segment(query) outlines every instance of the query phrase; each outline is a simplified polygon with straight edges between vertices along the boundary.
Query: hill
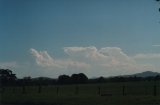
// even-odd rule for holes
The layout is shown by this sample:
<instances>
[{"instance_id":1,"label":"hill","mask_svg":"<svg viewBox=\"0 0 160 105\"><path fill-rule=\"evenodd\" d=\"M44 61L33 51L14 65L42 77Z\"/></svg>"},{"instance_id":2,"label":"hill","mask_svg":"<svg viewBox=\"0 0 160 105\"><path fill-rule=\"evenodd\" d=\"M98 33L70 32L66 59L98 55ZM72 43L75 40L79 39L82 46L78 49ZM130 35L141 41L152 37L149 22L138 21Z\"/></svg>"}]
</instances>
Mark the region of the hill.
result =
<instances>
[{"instance_id":1,"label":"hill","mask_svg":"<svg viewBox=\"0 0 160 105\"><path fill-rule=\"evenodd\" d=\"M160 73L156 72L149 71L145 71L145 72L133 74L132 75L128 75L128 76L132 76L143 77L153 77L159 75L160 75Z\"/></svg>"}]
</instances>

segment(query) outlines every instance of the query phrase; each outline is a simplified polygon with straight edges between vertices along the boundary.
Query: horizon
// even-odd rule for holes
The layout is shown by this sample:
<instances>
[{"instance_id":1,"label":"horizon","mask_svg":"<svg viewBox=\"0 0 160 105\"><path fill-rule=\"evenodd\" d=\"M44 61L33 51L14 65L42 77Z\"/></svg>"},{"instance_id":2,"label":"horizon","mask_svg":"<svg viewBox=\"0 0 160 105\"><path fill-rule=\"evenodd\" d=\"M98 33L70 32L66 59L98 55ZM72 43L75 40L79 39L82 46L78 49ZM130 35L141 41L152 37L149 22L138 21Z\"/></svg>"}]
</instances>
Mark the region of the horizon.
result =
<instances>
[{"instance_id":1,"label":"horizon","mask_svg":"<svg viewBox=\"0 0 160 105\"><path fill-rule=\"evenodd\" d=\"M89 77L89 78L88 77L86 74L82 73L75 73L70 75L62 74L57 76L59 77L56 78L44 76L39 76L35 77L29 76L25 76L20 78L16 76L17 75L13 72L11 71L13 70L0 68L0 70L9 70L13 73L10 74L14 74L17 79L21 79L30 78L32 79L43 78L53 79L57 79L61 76L67 76L72 77L72 75L79 74L84 74L88 79L93 79L97 79L102 77L103 78L107 79L119 77L123 77L126 78L131 77L135 77L140 78L138 77L142 78L155 77L159 76L158 77L160 76L160 72L148 71L138 72L134 74L127 74L123 75L122 73L122 75L108 76L104 77L106 76L93 77Z\"/></svg>"},{"instance_id":2,"label":"horizon","mask_svg":"<svg viewBox=\"0 0 160 105\"><path fill-rule=\"evenodd\" d=\"M102 0L92 0L94 1L86 0L71 0L67 1L63 0L54 0L56 1L48 0L47 1L41 0L27 0L29 1L21 0L1 0L0 23L1 30L0 33L0 68L4 68L10 69L20 78L27 76L36 77L47 77L56 78L60 75L64 74L69 75L79 73L85 73L89 78L102 76L105 77L140 73L146 71L160 72L160 43L159 38L160 28L159 19L160 15L158 11L159 5L153 0L138 0L130 1L124 0L120 1Z\"/></svg>"}]
</instances>

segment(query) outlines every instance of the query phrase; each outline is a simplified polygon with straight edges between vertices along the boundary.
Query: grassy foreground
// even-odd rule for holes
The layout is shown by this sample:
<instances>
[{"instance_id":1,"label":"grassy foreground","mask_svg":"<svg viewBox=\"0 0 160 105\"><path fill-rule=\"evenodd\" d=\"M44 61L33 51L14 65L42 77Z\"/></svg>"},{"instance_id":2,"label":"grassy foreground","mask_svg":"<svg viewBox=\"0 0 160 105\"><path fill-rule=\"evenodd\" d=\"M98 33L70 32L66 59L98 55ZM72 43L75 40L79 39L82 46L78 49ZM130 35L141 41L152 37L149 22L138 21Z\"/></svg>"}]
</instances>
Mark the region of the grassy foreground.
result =
<instances>
[{"instance_id":1,"label":"grassy foreground","mask_svg":"<svg viewBox=\"0 0 160 105\"><path fill-rule=\"evenodd\" d=\"M58 92L57 90L57 86L48 86L42 87L40 94L38 88L40 87L34 86L28 86L25 88L25 92L23 93L22 89L24 88L20 87L10 87L6 88L4 92L0 94L0 102L4 104L24 104L29 105L33 104L48 105L95 105L138 105L136 104L143 105L160 105L160 82L157 82L156 92L156 96L154 96L154 91L155 93L154 86L154 82L150 81L145 81L143 82L135 82L119 83L115 83L95 84L75 85L68 85L58 86Z\"/></svg>"}]
</instances>

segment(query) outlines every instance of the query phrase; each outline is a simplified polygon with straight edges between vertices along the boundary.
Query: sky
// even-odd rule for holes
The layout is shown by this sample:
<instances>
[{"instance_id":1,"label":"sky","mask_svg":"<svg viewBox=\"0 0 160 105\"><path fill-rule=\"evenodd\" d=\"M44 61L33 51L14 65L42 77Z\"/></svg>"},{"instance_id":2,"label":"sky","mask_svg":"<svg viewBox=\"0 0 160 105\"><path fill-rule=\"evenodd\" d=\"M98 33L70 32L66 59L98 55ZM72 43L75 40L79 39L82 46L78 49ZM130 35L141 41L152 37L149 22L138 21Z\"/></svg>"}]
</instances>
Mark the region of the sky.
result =
<instances>
[{"instance_id":1,"label":"sky","mask_svg":"<svg viewBox=\"0 0 160 105\"><path fill-rule=\"evenodd\" d=\"M56 78L60 75L65 74L70 75L74 73L84 73L89 77L110 76L123 75L137 73L144 71L153 71L160 72L160 13L158 12L159 4L154 1L156 0L0 0L0 68L6 68L10 69L20 78L28 76L35 77L39 77L39 76Z\"/></svg>"}]
</instances>

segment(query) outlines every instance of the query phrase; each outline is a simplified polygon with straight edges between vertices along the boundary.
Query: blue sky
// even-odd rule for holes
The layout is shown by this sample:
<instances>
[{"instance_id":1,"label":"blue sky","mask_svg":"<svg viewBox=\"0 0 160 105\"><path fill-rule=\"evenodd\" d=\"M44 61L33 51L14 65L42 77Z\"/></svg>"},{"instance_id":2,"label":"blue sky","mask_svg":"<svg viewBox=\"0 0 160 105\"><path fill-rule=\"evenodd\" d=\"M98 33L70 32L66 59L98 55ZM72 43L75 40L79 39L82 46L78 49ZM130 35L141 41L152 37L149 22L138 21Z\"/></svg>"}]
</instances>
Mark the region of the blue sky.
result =
<instances>
[{"instance_id":1,"label":"blue sky","mask_svg":"<svg viewBox=\"0 0 160 105\"><path fill-rule=\"evenodd\" d=\"M114 0L0 0L0 63L2 67L12 67L15 73L20 77L31 75L32 76L46 76L55 77L60 74L70 74L78 72L83 72L90 76L90 77L102 75L106 76L127 73L131 73L148 70L149 66L152 71L158 71L157 63L160 59L159 55L160 51L160 34L159 36L160 30L160 15L158 11L159 5L153 0ZM111 69L118 69L122 64L114 65L114 67L106 67L96 66L100 68L92 67L95 62L88 60L89 58L81 60L80 58L86 57L85 53L79 54L86 51L89 56L91 55L90 50L95 52L96 57L104 54L100 51L105 47L108 54L108 51L119 53L118 55L112 56L110 61L122 62L118 57L124 54L128 57L136 62L134 66L141 65L137 70L123 71L124 67L117 71ZM85 68L78 67L82 64L86 64L90 66L90 68ZM74 67L69 67L72 63L79 64ZM101 63L109 63L108 58ZM41 64L48 61L50 65ZM96 69L102 69L102 71L96 71ZM38 55L43 56L40 60ZM127 65L125 61L122 66ZM70 49L73 54L72 56L70 53ZM100 60L102 58L95 58ZM148 67L147 70L144 65ZM66 47L67 51L64 51ZM54 64L58 66L53 66Z\"/></svg>"}]
</instances>

